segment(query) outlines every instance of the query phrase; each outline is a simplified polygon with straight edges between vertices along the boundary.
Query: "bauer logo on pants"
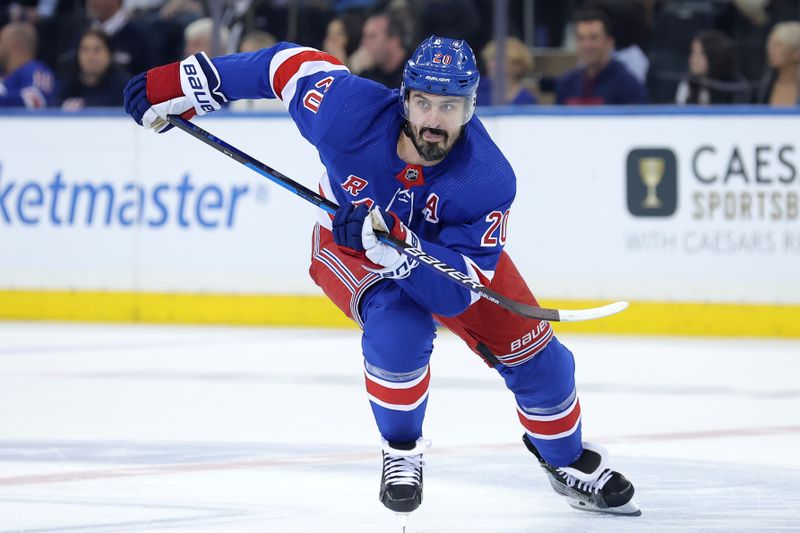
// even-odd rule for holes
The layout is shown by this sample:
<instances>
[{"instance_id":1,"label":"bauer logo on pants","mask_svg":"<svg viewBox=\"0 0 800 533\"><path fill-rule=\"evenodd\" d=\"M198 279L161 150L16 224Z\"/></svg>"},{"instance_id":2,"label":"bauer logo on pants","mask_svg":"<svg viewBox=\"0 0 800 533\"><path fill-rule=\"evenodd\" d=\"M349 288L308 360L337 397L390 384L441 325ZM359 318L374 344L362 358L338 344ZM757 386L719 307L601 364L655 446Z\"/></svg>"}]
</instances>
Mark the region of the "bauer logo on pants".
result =
<instances>
[{"instance_id":1,"label":"bauer logo on pants","mask_svg":"<svg viewBox=\"0 0 800 533\"><path fill-rule=\"evenodd\" d=\"M627 203L629 212L634 216L647 217L664 217L673 215L677 207L677 163L675 154L672 150L664 148L638 148L630 151L627 158Z\"/></svg>"}]
</instances>

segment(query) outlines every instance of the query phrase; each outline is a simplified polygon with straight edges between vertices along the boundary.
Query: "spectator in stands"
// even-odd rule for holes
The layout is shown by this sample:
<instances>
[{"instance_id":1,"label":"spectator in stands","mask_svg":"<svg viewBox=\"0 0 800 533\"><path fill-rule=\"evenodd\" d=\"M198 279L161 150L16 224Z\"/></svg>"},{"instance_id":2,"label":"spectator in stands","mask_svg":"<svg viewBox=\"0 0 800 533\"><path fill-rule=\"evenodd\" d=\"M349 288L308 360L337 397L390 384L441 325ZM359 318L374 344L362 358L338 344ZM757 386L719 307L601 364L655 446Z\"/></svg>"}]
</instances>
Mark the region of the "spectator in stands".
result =
<instances>
[{"instance_id":1,"label":"spectator in stands","mask_svg":"<svg viewBox=\"0 0 800 533\"><path fill-rule=\"evenodd\" d=\"M231 111L243 112L286 111L279 99L240 99L230 103L228 107ZM243 37L239 48L239 52L251 52L272 46L277 42L276 38L271 34L264 31L257 30L248 33Z\"/></svg>"},{"instance_id":2,"label":"spectator in stands","mask_svg":"<svg viewBox=\"0 0 800 533\"><path fill-rule=\"evenodd\" d=\"M643 49L649 37L650 27L647 15L647 9L643 0L593 0L583 5L601 10L609 17L613 34L615 49L613 57L624 64L637 80L644 84L646 83L649 66L649 60Z\"/></svg>"},{"instance_id":3,"label":"spectator in stands","mask_svg":"<svg viewBox=\"0 0 800 533\"><path fill-rule=\"evenodd\" d=\"M698 34L691 42L691 50L688 60L688 74L678 86L675 100L677 104L737 104L748 103L751 98L750 85L738 69L737 49L735 43L722 33L715 31L705 31Z\"/></svg>"},{"instance_id":4,"label":"spectator in stands","mask_svg":"<svg viewBox=\"0 0 800 533\"><path fill-rule=\"evenodd\" d=\"M23 22L12 22L0 29L0 72L4 73L0 81L0 107L23 107L31 109L38 109L54 104L57 91L56 81L50 69L42 62L35 60L37 44L37 34L33 25Z\"/></svg>"},{"instance_id":5,"label":"spectator in stands","mask_svg":"<svg viewBox=\"0 0 800 533\"><path fill-rule=\"evenodd\" d=\"M128 77L122 74L119 69L112 61L112 52L110 42L107 35L100 30L94 29L89 29L82 36L79 44L76 64L72 77L66 82L62 97L62 108L70 111L82 109L86 107L121 107L123 103L122 92Z\"/></svg>"},{"instance_id":6,"label":"spectator in stands","mask_svg":"<svg viewBox=\"0 0 800 533\"><path fill-rule=\"evenodd\" d=\"M523 42L514 37L506 37L506 43L505 94L502 98L502 104L515 105L528 105L537 103L536 97L529 89L524 86L524 79L532 72L534 61L531 52ZM493 81L496 77L496 67L495 63L496 51L496 45L494 41L490 41L481 53L488 75L481 78L477 96L477 105L492 105L492 99Z\"/></svg>"},{"instance_id":7,"label":"spectator in stands","mask_svg":"<svg viewBox=\"0 0 800 533\"><path fill-rule=\"evenodd\" d=\"M387 12L379 12L367 18L363 27L360 47L373 65L359 72L360 76L380 83L390 88L399 88L402 81L404 64L409 55L405 45L406 37L406 22L395 13Z\"/></svg>"},{"instance_id":8,"label":"spectator in stands","mask_svg":"<svg viewBox=\"0 0 800 533\"><path fill-rule=\"evenodd\" d=\"M609 17L602 11L595 9L582 9L577 12L575 18L575 32L578 55L583 66L569 72L558 80L556 91L556 103L564 105L642 104L647 102L647 93L644 85L635 78L622 63L612 57L615 45Z\"/></svg>"},{"instance_id":9,"label":"spectator in stands","mask_svg":"<svg viewBox=\"0 0 800 533\"><path fill-rule=\"evenodd\" d=\"M37 41L37 58L46 64L53 65L58 52L58 40L52 37L58 32L59 24L64 15L63 11L67 0L0 0L0 28L11 22L28 22L34 25L38 35L45 37Z\"/></svg>"},{"instance_id":10,"label":"spectator in stands","mask_svg":"<svg viewBox=\"0 0 800 533\"><path fill-rule=\"evenodd\" d=\"M74 46L88 25L102 30L109 38L113 52L113 61L129 73L139 72L150 67L152 63L148 36L146 30L135 21L130 18L129 14L122 4L122 0L86 0L86 11L90 19L89 23L83 25L75 34ZM74 61L74 57L70 57L69 62Z\"/></svg>"},{"instance_id":11,"label":"spectator in stands","mask_svg":"<svg viewBox=\"0 0 800 533\"><path fill-rule=\"evenodd\" d=\"M248 33L243 37L239 48L239 52L251 52L256 51L273 46L277 43L277 41L274 36L267 32L257 30Z\"/></svg>"},{"instance_id":12,"label":"spectator in stands","mask_svg":"<svg viewBox=\"0 0 800 533\"><path fill-rule=\"evenodd\" d=\"M493 2L484 0L480 1L472 0L407 0L406 3L412 14L418 29L416 35L425 37L432 35L466 40L474 50L481 50L493 36L492 31L491 17L482 18L478 5L481 4L492 13ZM519 6L523 3L513 1L509 3L509 16L513 16L513 6ZM509 21L512 28L515 22L513 19ZM400 2L392 2L394 6Z\"/></svg>"},{"instance_id":13,"label":"spectator in stands","mask_svg":"<svg viewBox=\"0 0 800 533\"><path fill-rule=\"evenodd\" d=\"M346 13L337 17L330 21L327 27L326 34L323 44L323 50L337 58L344 64L350 66L350 58L358 48L361 37L361 28L363 24L363 19L355 13Z\"/></svg>"},{"instance_id":14,"label":"spectator in stands","mask_svg":"<svg viewBox=\"0 0 800 533\"><path fill-rule=\"evenodd\" d=\"M214 24L212 18L201 18L187 25L184 31L184 38L185 42L184 55L186 57L202 51L212 57L228 53L229 29L223 26L219 28L218 50L213 50Z\"/></svg>"},{"instance_id":15,"label":"spectator in stands","mask_svg":"<svg viewBox=\"0 0 800 533\"><path fill-rule=\"evenodd\" d=\"M200 0L166 0L159 10L159 16L164 19L177 21L185 26L189 23L203 17L204 11Z\"/></svg>"},{"instance_id":16,"label":"spectator in stands","mask_svg":"<svg viewBox=\"0 0 800 533\"><path fill-rule=\"evenodd\" d=\"M184 47L184 30L187 25L205 15L204 9L199 0L124 0L126 7L134 12L136 21L147 29L148 41L153 64L163 64L183 59ZM134 6L138 6L139 10L134 10Z\"/></svg>"},{"instance_id":17,"label":"spectator in stands","mask_svg":"<svg viewBox=\"0 0 800 533\"><path fill-rule=\"evenodd\" d=\"M244 112L279 111L285 113L286 109L278 98L261 98L257 100L252 100L243 98L229 103L228 107L231 111ZM259 30L254 30L242 37L242 42L239 46L239 52L254 52L274 45L278 41L271 33Z\"/></svg>"},{"instance_id":18,"label":"spectator in stands","mask_svg":"<svg viewBox=\"0 0 800 533\"><path fill-rule=\"evenodd\" d=\"M757 96L757 102L774 106L792 106L797 104L800 99L800 55L800 22L783 22L776 25L771 32L767 42L767 54L770 71L762 83Z\"/></svg>"}]
</instances>

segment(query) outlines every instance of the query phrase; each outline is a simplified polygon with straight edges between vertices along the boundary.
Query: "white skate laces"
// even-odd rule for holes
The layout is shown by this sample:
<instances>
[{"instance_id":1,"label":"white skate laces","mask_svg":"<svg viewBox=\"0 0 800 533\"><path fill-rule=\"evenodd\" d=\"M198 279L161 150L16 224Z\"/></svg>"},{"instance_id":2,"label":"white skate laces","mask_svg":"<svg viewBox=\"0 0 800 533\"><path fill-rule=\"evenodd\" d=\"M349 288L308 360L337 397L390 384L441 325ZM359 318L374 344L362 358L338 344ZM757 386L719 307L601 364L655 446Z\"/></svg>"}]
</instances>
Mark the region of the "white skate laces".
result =
<instances>
[{"instance_id":1,"label":"white skate laces","mask_svg":"<svg viewBox=\"0 0 800 533\"><path fill-rule=\"evenodd\" d=\"M387 484L394 485L409 485L414 486L419 484L420 478L420 470L424 463L420 455L413 457L392 456L387 454L384 460L385 480Z\"/></svg>"},{"instance_id":2,"label":"white skate laces","mask_svg":"<svg viewBox=\"0 0 800 533\"><path fill-rule=\"evenodd\" d=\"M421 438L416 441L414 448L407 450L403 450L392 448L386 440L382 438L382 446L384 454L384 470L385 482L390 485L408 485L415 486L420 484L421 470L425 463L422 458L423 452L433 443L429 440Z\"/></svg>"},{"instance_id":3,"label":"white skate laces","mask_svg":"<svg viewBox=\"0 0 800 533\"><path fill-rule=\"evenodd\" d=\"M589 493L599 493L607 482L612 478L613 471L606 469L594 480L580 480L560 468L556 470L563 479L567 486Z\"/></svg>"}]
</instances>

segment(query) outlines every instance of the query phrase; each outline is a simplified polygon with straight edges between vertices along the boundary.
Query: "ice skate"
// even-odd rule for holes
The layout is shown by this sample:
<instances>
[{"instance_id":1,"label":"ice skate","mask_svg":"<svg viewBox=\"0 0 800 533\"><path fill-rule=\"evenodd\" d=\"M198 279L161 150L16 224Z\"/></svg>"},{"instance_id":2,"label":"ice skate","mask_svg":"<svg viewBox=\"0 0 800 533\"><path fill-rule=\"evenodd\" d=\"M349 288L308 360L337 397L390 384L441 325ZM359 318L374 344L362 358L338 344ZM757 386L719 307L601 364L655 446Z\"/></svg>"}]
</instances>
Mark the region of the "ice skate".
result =
<instances>
[{"instance_id":1,"label":"ice skate","mask_svg":"<svg viewBox=\"0 0 800 533\"><path fill-rule=\"evenodd\" d=\"M422 457L424 450L430 446L430 441L420 438L416 442L398 443L382 440L383 450L383 467L379 497L384 506L396 513L403 532L405 532L409 514L421 505L423 490L423 479L422 468L424 464Z\"/></svg>"},{"instance_id":2,"label":"ice skate","mask_svg":"<svg viewBox=\"0 0 800 533\"><path fill-rule=\"evenodd\" d=\"M529 451L534 454L547 474L549 482L557 493L567 498L570 506L579 510L627 516L641 516L641 510L633 499L634 487L623 475L606 467L608 454L602 447L588 443L583 443L584 451L580 457L569 466L560 468L552 466L543 459L526 435L523 435L523 442Z\"/></svg>"}]
</instances>

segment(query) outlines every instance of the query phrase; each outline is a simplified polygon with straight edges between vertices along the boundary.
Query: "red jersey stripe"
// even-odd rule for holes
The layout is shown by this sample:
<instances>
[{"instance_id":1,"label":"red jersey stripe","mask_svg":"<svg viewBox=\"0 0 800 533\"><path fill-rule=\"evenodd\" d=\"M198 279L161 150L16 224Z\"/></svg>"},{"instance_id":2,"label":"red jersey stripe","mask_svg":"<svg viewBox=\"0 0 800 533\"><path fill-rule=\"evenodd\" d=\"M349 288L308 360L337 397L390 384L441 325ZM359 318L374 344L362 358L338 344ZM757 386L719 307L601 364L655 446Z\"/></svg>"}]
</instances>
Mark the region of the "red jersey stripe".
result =
<instances>
[{"instance_id":1,"label":"red jersey stripe","mask_svg":"<svg viewBox=\"0 0 800 533\"><path fill-rule=\"evenodd\" d=\"M577 401L573 409L562 417L557 419L548 421L530 420L518 409L518 416L523 426L528 430L533 433L544 435L554 435L568 431L574 427L581 413L579 400Z\"/></svg>"},{"instance_id":2,"label":"red jersey stripe","mask_svg":"<svg viewBox=\"0 0 800 533\"><path fill-rule=\"evenodd\" d=\"M285 87L289 81L298 71L303 63L311 61L325 61L337 65L343 65L338 59L331 55L324 52L313 50L306 50L290 57L283 62L276 70L272 83L272 89L276 96L282 100L282 94Z\"/></svg>"},{"instance_id":3,"label":"red jersey stripe","mask_svg":"<svg viewBox=\"0 0 800 533\"><path fill-rule=\"evenodd\" d=\"M369 375L365 374L367 392L372 396L385 403L393 405L411 405L420 400L428 390L430 378L429 369L422 380L414 386L407 388L389 388L379 384L369 378Z\"/></svg>"}]
</instances>

